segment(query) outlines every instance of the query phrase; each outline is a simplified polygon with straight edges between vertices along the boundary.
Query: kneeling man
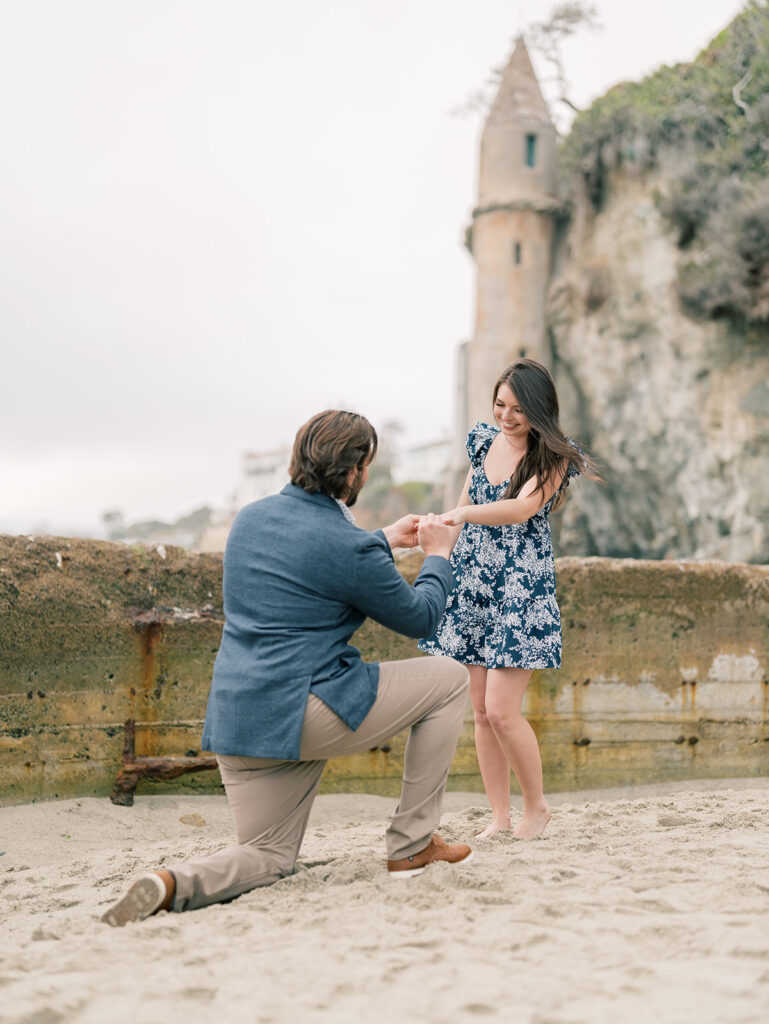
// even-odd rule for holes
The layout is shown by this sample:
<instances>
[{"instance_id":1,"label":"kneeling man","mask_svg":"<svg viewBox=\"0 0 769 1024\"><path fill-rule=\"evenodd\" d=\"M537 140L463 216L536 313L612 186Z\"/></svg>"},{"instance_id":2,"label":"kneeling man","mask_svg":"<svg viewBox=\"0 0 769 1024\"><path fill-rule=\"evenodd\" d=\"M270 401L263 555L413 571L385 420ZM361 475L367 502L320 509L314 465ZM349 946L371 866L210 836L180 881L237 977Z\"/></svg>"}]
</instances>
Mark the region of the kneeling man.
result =
<instances>
[{"instance_id":1,"label":"kneeling man","mask_svg":"<svg viewBox=\"0 0 769 1024\"><path fill-rule=\"evenodd\" d=\"M214 669L201 747L215 752L235 824L238 845L140 878L101 919L114 927L141 920L162 909L184 911L231 899L256 887L272 883L293 871L326 759L370 750L408 727L401 797L386 833L387 869L392 878L411 878L433 862L467 863L473 854L466 844L447 844L434 830L438 824L447 777L464 716L469 679L466 668L448 657L423 657L379 664L366 662L348 641L367 616L410 638L431 635L443 613L452 577L449 561L454 531L435 518L410 515L381 530L367 532L355 526L351 511L378 447L376 432L364 416L334 410L315 415L296 435L290 467L291 482L279 493L246 506L236 517L226 547L223 576L225 627ZM408 585L394 565L391 548L421 545L427 557L413 587Z\"/></svg>"}]
</instances>

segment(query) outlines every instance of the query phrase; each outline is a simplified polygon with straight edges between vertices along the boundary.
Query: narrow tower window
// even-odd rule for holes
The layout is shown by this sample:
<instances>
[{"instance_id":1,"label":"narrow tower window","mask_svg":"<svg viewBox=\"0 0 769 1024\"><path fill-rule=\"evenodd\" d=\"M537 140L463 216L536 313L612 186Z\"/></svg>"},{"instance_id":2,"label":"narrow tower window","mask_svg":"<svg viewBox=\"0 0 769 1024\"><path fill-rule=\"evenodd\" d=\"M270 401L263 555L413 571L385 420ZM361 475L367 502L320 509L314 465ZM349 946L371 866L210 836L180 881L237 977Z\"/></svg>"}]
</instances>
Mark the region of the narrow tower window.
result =
<instances>
[{"instance_id":1,"label":"narrow tower window","mask_svg":"<svg viewBox=\"0 0 769 1024\"><path fill-rule=\"evenodd\" d=\"M536 134L526 134L525 139L525 158L526 166L530 167L534 167L536 163L536 146L537 138Z\"/></svg>"},{"instance_id":2,"label":"narrow tower window","mask_svg":"<svg viewBox=\"0 0 769 1024\"><path fill-rule=\"evenodd\" d=\"M522 258L521 243L515 241L514 245L513 252L514 265L521 265Z\"/></svg>"}]
</instances>

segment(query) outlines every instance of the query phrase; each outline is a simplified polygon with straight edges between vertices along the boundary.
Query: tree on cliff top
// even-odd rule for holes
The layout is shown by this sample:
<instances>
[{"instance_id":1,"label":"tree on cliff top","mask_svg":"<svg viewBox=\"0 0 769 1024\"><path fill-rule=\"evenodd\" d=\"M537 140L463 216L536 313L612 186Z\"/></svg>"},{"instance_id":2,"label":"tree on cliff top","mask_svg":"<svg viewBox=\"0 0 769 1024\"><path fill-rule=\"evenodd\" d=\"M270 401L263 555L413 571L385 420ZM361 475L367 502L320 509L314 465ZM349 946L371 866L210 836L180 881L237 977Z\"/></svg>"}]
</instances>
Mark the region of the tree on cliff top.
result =
<instances>
[{"instance_id":1,"label":"tree on cliff top","mask_svg":"<svg viewBox=\"0 0 769 1024\"><path fill-rule=\"evenodd\" d=\"M595 5L578 2L567 2L555 5L546 21L532 23L526 28L525 37L530 48L538 51L553 68L553 75L557 88L557 99L575 112L580 112L568 96L570 89L561 47L565 40L582 28L595 30L601 28Z\"/></svg>"},{"instance_id":2,"label":"tree on cliff top","mask_svg":"<svg viewBox=\"0 0 769 1024\"><path fill-rule=\"evenodd\" d=\"M545 90L552 93L551 100L565 104L575 113L578 109L569 97L570 88L562 51L564 41L583 28L594 30L602 28L594 5L580 0L570 0L555 5L546 19L540 22L531 22L526 25L522 33L529 49L538 52L553 69L551 76L545 76L539 81ZM484 86L473 93L453 112L460 115L472 112L488 113L499 87L504 71L503 67L492 69ZM560 121L557 112L552 111L556 121Z\"/></svg>"}]
</instances>

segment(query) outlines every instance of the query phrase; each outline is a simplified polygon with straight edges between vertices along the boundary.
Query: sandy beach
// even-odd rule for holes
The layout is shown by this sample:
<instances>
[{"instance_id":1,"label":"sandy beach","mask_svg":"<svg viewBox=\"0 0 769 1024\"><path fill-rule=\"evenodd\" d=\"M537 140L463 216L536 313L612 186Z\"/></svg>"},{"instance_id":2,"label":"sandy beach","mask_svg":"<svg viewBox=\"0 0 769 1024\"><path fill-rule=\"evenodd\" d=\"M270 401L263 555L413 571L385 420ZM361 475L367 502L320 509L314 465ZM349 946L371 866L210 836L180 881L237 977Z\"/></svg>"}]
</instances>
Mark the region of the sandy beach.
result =
<instances>
[{"instance_id":1,"label":"sandy beach","mask_svg":"<svg viewBox=\"0 0 769 1024\"><path fill-rule=\"evenodd\" d=\"M392 881L384 871L383 829L395 801L375 796L325 796L318 798L295 875L225 905L183 915L164 914L118 931L100 923L98 917L133 877L151 868L224 846L234 837L224 797L142 796L131 809L91 798L0 808L0 1019L6 1024L122 1024L185 1024L199 1020L235 1020L264 1024L303 1022L415 1021L438 1024L493 1019L540 1024L580 1024L608 1021L756 1024L769 1020L769 778L676 784L555 796L553 818L543 838L523 843L506 834L477 844L473 863L461 869L437 864L412 881ZM449 793L441 829L446 838L467 839L489 815L484 796Z\"/></svg>"}]
</instances>

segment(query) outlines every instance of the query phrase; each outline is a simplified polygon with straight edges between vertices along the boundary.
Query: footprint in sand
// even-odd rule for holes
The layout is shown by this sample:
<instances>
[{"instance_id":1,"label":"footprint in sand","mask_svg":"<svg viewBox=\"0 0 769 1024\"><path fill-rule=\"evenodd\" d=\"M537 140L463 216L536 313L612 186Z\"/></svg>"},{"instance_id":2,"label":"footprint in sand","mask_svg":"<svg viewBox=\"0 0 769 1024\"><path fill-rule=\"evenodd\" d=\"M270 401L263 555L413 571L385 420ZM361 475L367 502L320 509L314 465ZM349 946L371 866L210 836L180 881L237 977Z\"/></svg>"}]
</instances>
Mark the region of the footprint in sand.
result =
<instances>
[{"instance_id":1,"label":"footprint in sand","mask_svg":"<svg viewBox=\"0 0 769 1024\"><path fill-rule=\"evenodd\" d=\"M692 824L692 820L683 816L676 814L669 814L665 815L659 815L657 819L658 826L664 828L672 828Z\"/></svg>"},{"instance_id":2,"label":"footprint in sand","mask_svg":"<svg viewBox=\"0 0 769 1024\"><path fill-rule=\"evenodd\" d=\"M199 813L191 813L180 816L179 821L184 824L198 827L202 827L207 824L204 818Z\"/></svg>"},{"instance_id":3,"label":"footprint in sand","mask_svg":"<svg viewBox=\"0 0 769 1024\"><path fill-rule=\"evenodd\" d=\"M217 993L215 989L200 987L191 987L181 990L178 994L180 997L185 999L209 1001L215 998Z\"/></svg>"}]
</instances>

